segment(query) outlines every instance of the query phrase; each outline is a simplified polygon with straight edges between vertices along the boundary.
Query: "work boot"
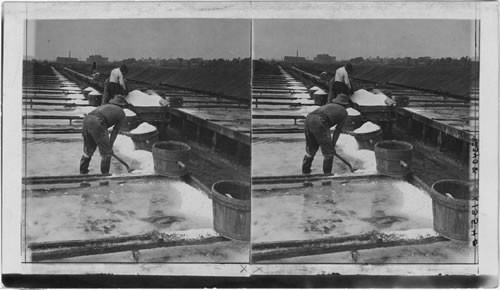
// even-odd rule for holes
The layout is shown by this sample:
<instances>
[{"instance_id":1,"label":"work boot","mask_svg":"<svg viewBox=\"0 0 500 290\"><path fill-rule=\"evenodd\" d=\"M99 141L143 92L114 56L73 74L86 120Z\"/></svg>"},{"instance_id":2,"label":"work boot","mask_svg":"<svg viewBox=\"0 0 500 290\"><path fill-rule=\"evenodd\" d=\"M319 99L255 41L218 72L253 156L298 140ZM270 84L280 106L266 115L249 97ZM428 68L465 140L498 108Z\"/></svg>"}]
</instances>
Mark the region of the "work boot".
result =
<instances>
[{"instance_id":1,"label":"work boot","mask_svg":"<svg viewBox=\"0 0 500 290\"><path fill-rule=\"evenodd\" d=\"M302 173L305 174L310 174L311 172L311 167L313 159L314 158L307 155L304 155L302 167Z\"/></svg>"},{"instance_id":2,"label":"work boot","mask_svg":"<svg viewBox=\"0 0 500 290\"><path fill-rule=\"evenodd\" d=\"M101 159L101 173L104 174L109 174L111 160L111 156L102 156Z\"/></svg>"},{"instance_id":3,"label":"work boot","mask_svg":"<svg viewBox=\"0 0 500 290\"><path fill-rule=\"evenodd\" d=\"M81 157L80 164L80 174L88 174L89 170L88 169L91 158L92 157L88 157L84 155Z\"/></svg>"},{"instance_id":4,"label":"work boot","mask_svg":"<svg viewBox=\"0 0 500 290\"><path fill-rule=\"evenodd\" d=\"M323 172L326 174L331 174L332 172L333 160L333 156L324 156L323 163Z\"/></svg>"}]
</instances>

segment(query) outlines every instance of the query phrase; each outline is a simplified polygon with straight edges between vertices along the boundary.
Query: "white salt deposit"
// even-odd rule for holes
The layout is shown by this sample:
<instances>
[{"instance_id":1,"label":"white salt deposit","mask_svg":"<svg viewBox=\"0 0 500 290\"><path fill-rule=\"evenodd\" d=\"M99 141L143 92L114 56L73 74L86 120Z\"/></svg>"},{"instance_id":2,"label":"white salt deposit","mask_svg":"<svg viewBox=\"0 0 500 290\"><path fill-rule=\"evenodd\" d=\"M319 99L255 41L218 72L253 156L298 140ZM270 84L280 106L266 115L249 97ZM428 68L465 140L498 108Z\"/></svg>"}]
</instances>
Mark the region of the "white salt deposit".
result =
<instances>
[{"instance_id":1,"label":"white salt deposit","mask_svg":"<svg viewBox=\"0 0 500 290\"><path fill-rule=\"evenodd\" d=\"M377 125L369 121L367 122L366 122L359 128L355 130L354 129L354 133L364 133L373 132L379 130L380 130L380 126Z\"/></svg>"},{"instance_id":2,"label":"white salt deposit","mask_svg":"<svg viewBox=\"0 0 500 290\"><path fill-rule=\"evenodd\" d=\"M315 92L314 91L314 95L324 95L328 94L324 91L320 89L321 90L319 90Z\"/></svg>"},{"instance_id":3,"label":"white salt deposit","mask_svg":"<svg viewBox=\"0 0 500 290\"><path fill-rule=\"evenodd\" d=\"M77 99L84 99L84 98L83 94L68 94L67 96L68 98Z\"/></svg>"},{"instance_id":4,"label":"white salt deposit","mask_svg":"<svg viewBox=\"0 0 500 290\"><path fill-rule=\"evenodd\" d=\"M166 230L165 232L161 231L158 232L163 233L169 235L174 235L188 240L193 239L199 239L213 237L217 237L220 235L212 229L189 229L191 230L176 231Z\"/></svg>"},{"instance_id":5,"label":"white salt deposit","mask_svg":"<svg viewBox=\"0 0 500 290\"><path fill-rule=\"evenodd\" d=\"M79 116L83 117L87 115L89 113L95 109L95 107L89 106L87 106L83 107L77 107L73 112Z\"/></svg>"},{"instance_id":6,"label":"white salt deposit","mask_svg":"<svg viewBox=\"0 0 500 290\"><path fill-rule=\"evenodd\" d=\"M125 98L128 103L134 106L145 107L161 107L160 102L162 99L160 96L156 95L149 95L138 90L133 90L135 91L130 92Z\"/></svg>"},{"instance_id":7,"label":"white salt deposit","mask_svg":"<svg viewBox=\"0 0 500 290\"><path fill-rule=\"evenodd\" d=\"M387 96L381 93L379 94L374 94L363 89L359 89L361 90L357 90L351 97L351 100L359 105L366 106L384 106L386 105L385 101L387 98Z\"/></svg>"},{"instance_id":8,"label":"white salt deposit","mask_svg":"<svg viewBox=\"0 0 500 290\"><path fill-rule=\"evenodd\" d=\"M80 105L84 105L88 104L88 101L84 99L78 99L74 100L68 100L67 103Z\"/></svg>"},{"instance_id":9,"label":"white salt deposit","mask_svg":"<svg viewBox=\"0 0 500 290\"><path fill-rule=\"evenodd\" d=\"M317 91L322 89L317 86L314 86L308 90L313 91Z\"/></svg>"},{"instance_id":10,"label":"white salt deposit","mask_svg":"<svg viewBox=\"0 0 500 290\"><path fill-rule=\"evenodd\" d=\"M307 106L305 107L304 107L297 111L297 113L303 115L303 116L307 116L310 113L320 107L318 106Z\"/></svg>"},{"instance_id":11,"label":"white salt deposit","mask_svg":"<svg viewBox=\"0 0 500 290\"><path fill-rule=\"evenodd\" d=\"M397 181L399 182L394 182L393 186L401 193L404 201L401 207L401 212L405 212L412 216L419 217L423 219L428 219L432 220L432 200L428 194L424 191L418 188L407 182L403 181Z\"/></svg>"},{"instance_id":12,"label":"white salt deposit","mask_svg":"<svg viewBox=\"0 0 500 290\"><path fill-rule=\"evenodd\" d=\"M132 134L142 134L152 132L158 129L154 126L149 124L150 123L143 122L135 129L129 132Z\"/></svg>"},{"instance_id":13,"label":"white salt deposit","mask_svg":"<svg viewBox=\"0 0 500 290\"><path fill-rule=\"evenodd\" d=\"M305 93L299 93L297 94L292 94L292 98L293 97L300 99L309 99L310 97L310 95Z\"/></svg>"},{"instance_id":14,"label":"white salt deposit","mask_svg":"<svg viewBox=\"0 0 500 290\"><path fill-rule=\"evenodd\" d=\"M205 195L201 192L189 185L183 182L177 181L173 181L171 185L180 192L182 193L181 196L182 199L180 211L184 214L189 216L196 217L196 216L205 218L213 216L212 211L212 203L210 199Z\"/></svg>"},{"instance_id":15,"label":"white salt deposit","mask_svg":"<svg viewBox=\"0 0 500 290\"><path fill-rule=\"evenodd\" d=\"M64 86L60 88L63 90L69 90L76 91L80 91L80 88L76 86Z\"/></svg>"},{"instance_id":16,"label":"white salt deposit","mask_svg":"<svg viewBox=\"0 0 500 290\"><path fill-rule=\"evenodd\" d=\"M339 138L336 144L337 147L347 156L361 160L362 164L361 168L356 168L361 170L356 171L357 174L364 174L374 172L376 172L376 164L375 153L370 150L358 150L358 146L357 142L354 137L346 134L340 134Z\"/></svg>"},{"instance_id":17,"label":"white salt deposit","mask_svg":"<svg viewBox=\"0 0 500 290\"><path fill-rule=\"evenodd\" d=\"M102 95L101 93L96 90L94 90L90 92L89 95L93 96L97 96Z\"/></svg>"},{"instance_id":18,"label":"white salt deposit","mask_svg":"<svg viewBox=\"0 0 500 290\"><path fill-rule=\"evenodd\" d=\"M152 153L148 151L142 150L135 150L134 144L131 138L123 135L119 134L116 139L113 148L113 150L121 155L125 156L132 160L127 160L130 166L135 169L134 173L143 174L154 173L154 166Z\"/></svg>"},{"instance_id":19,"label":"white salt deposit","mask_svg":"<svg viewBox=\"0 0 500 290\"><path fill-rule=\"evenodd\" d=\"M289 86L286 88L290 89L297 90L305 90L307 89L303 86Z\"/></svg>"},{"instance_id":20,"label":"white salt deposit","mask_svg":"<svg viewBox=\"0 0 500 290\"><path fill-rule=\"evenodd\" d=\"M360 112L352 108L347 108L347 110L346 110L349 116L359 116L360 114Z\"/></svg>"},{"instance_id":21,"label":"white salt deposit","mask_svg":"<svg viewBox=\"0 0 500 290\"><path fill-rule=\"evenodd\" d=\"M292 103L301 104L314 104L314 100L308 99L296 99L298 100L293 100Z\"/></svg>"},{"instance_id":22,"label":"white salt deposit","mask_svg":"<svg viewBox=\"0 0 500 290\"><path fill-rule=\"evenodd\" d=\"M136 116L136 115L137 114L132 111L128 109L124 109L125 114L127 117L131 117Z\"/></svg>"},{"instance_id":23,"label":"white salt deposit","mask_svg":"<svg viewBox=\"0 0 500 290\"><path fill-rule=\"evenodd\" d=\"M94 88L90 87L88 87L83 90L85 92L89 92L94 91Z\"/></svg>"}]
</instances>

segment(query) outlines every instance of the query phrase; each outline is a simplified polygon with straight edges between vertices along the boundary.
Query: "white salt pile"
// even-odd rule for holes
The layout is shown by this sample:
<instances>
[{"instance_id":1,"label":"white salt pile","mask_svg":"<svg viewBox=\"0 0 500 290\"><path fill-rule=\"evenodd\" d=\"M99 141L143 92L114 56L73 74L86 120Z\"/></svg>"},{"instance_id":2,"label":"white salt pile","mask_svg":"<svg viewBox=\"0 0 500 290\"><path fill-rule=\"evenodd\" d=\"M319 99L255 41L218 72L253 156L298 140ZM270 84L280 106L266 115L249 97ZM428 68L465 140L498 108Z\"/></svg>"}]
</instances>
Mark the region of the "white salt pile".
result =
<instances>
[{"instance_id":1,"label":"white salt pile","mask_svg":"<svg viewBox=\"0 0 500 290\"><path fill-rule=\"evenodd\" d=\"M328 94L324 91L320 89L321 90L319 90L315 92L314 91L314 95L324 95Z\"/></svg>"},{"instance_id":2,"label":"white salt pile","mask_svg":"<svg viewBox=\"0 0 500 290\"><path fill-rule=\"evenodd\" d=\"M336 144L337 147L339 147L340 151L347 156L360 160L362 162L362 166L357 168L361 170L356 171L356 174L364 174L374 172L376 172L376 164L375 153L370 150L358 150L358 145L356 139L352 136L345 134L340 134L339 138Z\"/></svg>"},{"instance_id":3,"label":"white salt pile","mask_svg":"<svg viewBox=\"0 0 500 290\"><path fill-rule=\"evenodd\" d=\"M135 129L129 132L132 134L142 134L152 132L158 129L154 126L149 124L150 123L143 122Z\"/></svg>"},{"instance_id":4,"label":"white salt pile","mask_svg":"<svg viewBox=\"0 0 500 290\"><path fill-rule=\"evenodd\" d=\"M182 197L181 207L179 211L188 216L193 217L197 217L208 218L213 217L212 210L212 203L210 199L205 195L201 192L189 185L183 182L177 181L173 181L171 186L175 188L180 192L182 192L181 199Z\"/></svg>"},{"instance_id":5,"label":"white salt pile","mask_svg":"<svg viewBox=\"0 0 500 290\"><path fill-rule=\"evenodd\" d=\"M311 91L317 91L322 89L317 86L313 86L313 87L308 90Z\"/></svg>"},{"instance_id":6,"label":"white salt pile","mask_svg":"<svg viewBox=\"0 0 500 290\"><path fill-rule=\"evenodd\" d=\"M426 192L418 188L407 182L403 181L393 182L393 185L399 192L402 196L402 202L400 206L402 212L408 213L409 215L432 220L432 200Z\"/></svg>"},{"instance_id":7,"label":"white salt pile","mask_svg":"<svg viewBox=\"0 0 500 290\"><path fill-rule=\"evenodd\" d=\"M124 109L124 110L126 117L132 117L136 116L136 113L128 109Z\"/></svg>"},{"instance_id":8,"label":"white salt pile","mask_svg":"<svg viewBox=\"0 0 500 290\"><path fill-rule=\"evenodd\" d=\"M97 96L102 95L101 93L96 90L94 90L90 92L89 95L93 96Z\"/></svg>"},{"instance_id":9,"label":"white salt pile","mask_svg":"<svg viewBox=\"0 0 500 290\"><path fill-rule=\"evenodd\" d=\"M365 133L373 132L379 130L380 130L380 126L377 125L369 121L367 122L366 122L359 128L355 130L354 129L354 133L360 133L358 134Z\"/></svg>"},{"instance_id":10,"label":"white salt pile","mask_svg":"<svg viewBox=\"0 0 500 290\"><path fill-rule=\"evenodd\" d=\"M149 95L138 90L133 90L135 91L130 92L125 98L128 103L134 106L145 107L161 107L160 102L162 99L160 96L156 95Z\"/></svg>"},{"instance_id":11,"label":"white salt pile","mask_svg":"<svg viewBox=\"0 0 500 290\"><path fill-rule=\"evenodd\" d=\"M384 106L386 105L385 101L387 98L387 96L381 93L377 94L374 94L363 89L359 89L361 90L358 90L351 96L351 100L359 105L366 106Z\"/></svg>"},{"instance_id":12,"label":"white salt pile","mask_svg":"<svg viewBox=\"0 0 500 290\"><path fill-rule=\"evenodd\" d=\"M89 92L94 91L94 88L90 87L88 87L83 90L85 92Z\"/></svg>"},{"instance_id":13,"label":"white salt pile","mask_svg":"<svg viewBox=\"0 0 500 290\"><path fill-rule=\"evenodd\" d=\"M113 148L113 150L125 156L131 160L128 162L131 167L135 169L134 173L141 174L154 173L154 165L152 153L148 151L142 150L135 150L134 144L131 138L123 135L119 134L116 139Z\"/></svg>"},{"instance_id":14,"label":"white salt pile","mask_svg":"<svg viewBox=\"0 0 500 290\"><path fill-rule=\"evenodd\" d=\"M352 108L348 108L347 111L348 115L351 116L359 116L360 114L360 112Z\"/></svg>"}]
</instances>

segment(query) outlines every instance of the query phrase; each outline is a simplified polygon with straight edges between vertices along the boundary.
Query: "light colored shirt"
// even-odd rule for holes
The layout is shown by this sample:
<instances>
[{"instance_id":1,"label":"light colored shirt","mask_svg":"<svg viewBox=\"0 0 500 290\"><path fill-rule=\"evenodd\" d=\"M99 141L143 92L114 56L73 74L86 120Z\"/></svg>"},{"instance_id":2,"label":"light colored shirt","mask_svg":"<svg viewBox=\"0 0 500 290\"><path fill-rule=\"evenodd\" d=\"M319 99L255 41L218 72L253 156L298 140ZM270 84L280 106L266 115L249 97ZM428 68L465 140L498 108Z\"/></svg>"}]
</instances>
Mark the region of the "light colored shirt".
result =
<instances>
[{"instance_id":1,"label":"light colored shirt","mask_svg":"<svg viewBox=\"0 0 500 290\"><path fill-rule=\"evenodd\" d=\"M345 68L346 67L341 67L337 69L335 74L335 78L334 78L336 82L341 82L345 84L350 89L351 89L351 85L350 83L348 74Z\"/></svg>"},{"instance_id":2,"label":"light colored shirt","mask_svg":"<svg viewBox=\"0 0 500 290\"><path fill-rule=\"evenodd\" d=\"M126 90L126 86L125 84L123 75L120 69L118 68L116 68L111 71L109 79L109 82L116 83L120 84L124 90Z\"/></svg>"}]
</instances>

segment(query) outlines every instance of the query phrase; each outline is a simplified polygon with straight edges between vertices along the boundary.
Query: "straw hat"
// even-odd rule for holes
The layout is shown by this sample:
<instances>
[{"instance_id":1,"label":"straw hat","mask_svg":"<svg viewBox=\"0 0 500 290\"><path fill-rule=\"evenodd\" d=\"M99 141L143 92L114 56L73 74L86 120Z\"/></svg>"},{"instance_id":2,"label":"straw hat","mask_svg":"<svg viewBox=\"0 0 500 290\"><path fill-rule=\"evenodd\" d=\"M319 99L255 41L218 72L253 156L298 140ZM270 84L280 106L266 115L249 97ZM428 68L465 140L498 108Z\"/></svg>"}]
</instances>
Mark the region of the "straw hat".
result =
<instances>
[{"instance_id":1,"label":"straw hat","mask_svg":"<svg viewBox=\"0 0 500 290\"><path fill-rule=\"evenodd\" d=\"M115 95L113 99L109 101L110 104L114 104L123 107L128 105L128 104L124 97L125 96L119 95Z\"/></svg>"}]
</instances>

